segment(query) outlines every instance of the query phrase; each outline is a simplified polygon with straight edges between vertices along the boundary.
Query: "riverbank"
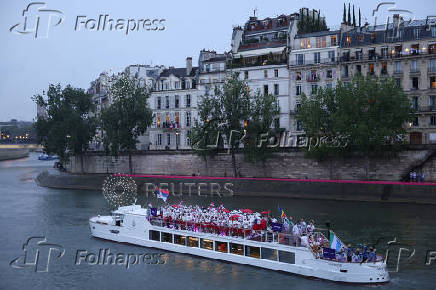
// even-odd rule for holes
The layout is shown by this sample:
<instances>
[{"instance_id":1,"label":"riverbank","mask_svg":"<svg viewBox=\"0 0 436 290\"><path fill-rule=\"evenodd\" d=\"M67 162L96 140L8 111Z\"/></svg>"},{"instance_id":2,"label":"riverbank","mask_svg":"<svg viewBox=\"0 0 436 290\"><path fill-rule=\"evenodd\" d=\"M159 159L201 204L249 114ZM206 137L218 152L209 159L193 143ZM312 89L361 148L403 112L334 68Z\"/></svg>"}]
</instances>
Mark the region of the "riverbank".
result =
<instances>
[{"instance_id":1,"label":"riverbank","mask_svg":"<svg viewBox=\"0 0 436 290\"><path fill-rule=\"evenodd\" d=\"M436 183L412 183L376 181L328 180L261 178L230 178L191 176L145 175L134 175L133 178L137 185L139 194L152 194L153 185L169 188L175 195L188 196L228 196L233 195L240 196L286 198L331 200L354 201L386 202L397 203L436 204ZM61 173L54 171L43 171L36 179L37 184L44 187L66 189L101 190L104 179L109 175L105 174L88 174L84 175Z\"/></svg>"},{"instance_id":2,"label":"riverbank","mask_svg":"<svg viewBox=\"0 0 436 290\"><path fill-rule=\"evenodd\" d=\"M27 157L29 156L29 149L27 148L0 148L0 161L17 159Z\"/></svg>"}]
</instances>

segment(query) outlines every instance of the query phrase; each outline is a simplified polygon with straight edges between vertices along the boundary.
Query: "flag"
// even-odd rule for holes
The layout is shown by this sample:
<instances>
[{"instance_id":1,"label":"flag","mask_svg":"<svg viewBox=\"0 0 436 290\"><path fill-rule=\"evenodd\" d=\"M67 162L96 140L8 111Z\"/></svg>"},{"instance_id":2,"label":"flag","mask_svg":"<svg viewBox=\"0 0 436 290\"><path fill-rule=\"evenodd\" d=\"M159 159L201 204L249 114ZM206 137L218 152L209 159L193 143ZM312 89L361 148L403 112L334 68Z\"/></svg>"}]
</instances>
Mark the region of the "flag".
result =
<instances>
[{"instance_id":1,"label":"flag","mask_svg":"<svg viewBox=\"0 0 436 290\"><path fill-rule=\"evenodd\" d=\"M164 189L159 189L157 186L156 191L156 196L159 200L160 197L165 203L169 195L169 191Z\"/></svg>"},{"instance_id":2,"label":"flag","mask_svg":"<svg viewBox=\"0 0 436 290\"><path fill-rule=\"evenodd\" d=\"M343 247L342 243L339 239L334 233L333 231L330 231L330 248L335 250L337 252Z\"/></svg>"},{"instance_id":3,"label":"flag","mask_svg":"<svg viewBox=\"0 0 436 290\"><path fill-rule=\"evenodd\" d=\"M284 210L281 209L279 205L278 206L279 213L282 219L286 218L286 214L285 214Z\"/></svg>"}]
</instances>

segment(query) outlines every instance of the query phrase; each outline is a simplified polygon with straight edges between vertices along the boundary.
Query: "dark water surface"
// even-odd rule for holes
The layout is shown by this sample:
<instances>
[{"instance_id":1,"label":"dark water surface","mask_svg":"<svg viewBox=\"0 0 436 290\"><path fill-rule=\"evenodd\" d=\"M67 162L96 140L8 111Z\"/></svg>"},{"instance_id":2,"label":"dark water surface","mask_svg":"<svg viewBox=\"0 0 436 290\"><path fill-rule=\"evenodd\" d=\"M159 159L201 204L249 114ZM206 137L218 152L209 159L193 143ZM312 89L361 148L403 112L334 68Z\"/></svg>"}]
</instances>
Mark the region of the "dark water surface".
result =
<instances>
[{"instance_id":1,"label":"dark water surface","mask_svg":"<svg viewBox=\"0 0 436 290\"><path fill-rule=\"evenodd\" d=\"M358 289L436 289L436 260L429 266L425 266L427 250L436 251L436 206L380 203L367 203L285 199L236 197L214 198L215 203L223 203L229 209L242 207L257 210L270 210L277 215L277 203L289 214L295 217L313 218L319 226L330 220L336 232L344 241L354 243L376 243L377 239L382 238L377 247L380 253L388 241L394 238L407 249L415 251L414 257L406 260L410 252L404 252L398 272L391 272L391 282L385 285L373 286L353 286L312 279L251 267L129 245L119 244L92 238L88 226L88 217L109 212L101 192L50 189L38 187L33 180L39 172L51 167L52 162L37 161L37 154L31 154L30 158L0 162L0 289L50 289L54 288L107 289L135 288L150 289ZM48 242L62 246L65 250L64 257L56 258L56 250L50 260L48 272L35 272L35 267L14 268L9 265L11 261L24 254L22 247L29 237L44 236ZM91 265L87 263L75 264L77 250L85 250L89 253L98 253L99 249L108 249L112 253L130 254L165 253L166 263L162 265L133 265L128 269L123 265ZM203 197L184 197L184 203L210 204L211 199ZM400 246L394 244L389 247L392 257L396 256ZM151 202L155 205L161 203L156 200L141 198L141 205Z\"/></svg>"}]
</instances>

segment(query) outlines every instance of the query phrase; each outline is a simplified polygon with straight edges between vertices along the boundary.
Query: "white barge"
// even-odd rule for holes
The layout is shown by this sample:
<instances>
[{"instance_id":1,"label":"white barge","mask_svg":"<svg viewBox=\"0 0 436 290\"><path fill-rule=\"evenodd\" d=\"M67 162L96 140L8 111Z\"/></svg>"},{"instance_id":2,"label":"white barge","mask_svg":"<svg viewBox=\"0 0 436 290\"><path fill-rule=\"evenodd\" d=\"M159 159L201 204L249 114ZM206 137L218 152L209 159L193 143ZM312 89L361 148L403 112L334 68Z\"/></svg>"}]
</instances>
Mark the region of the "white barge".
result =
<instances>
[{"instance_id":1,"label":"white barge","mask_svg":"<svg viewBox=\"0 0 436 290\"><path fill-rule=\"evenodd\" d=\"M308 277L313 277L338 282L372 284L388 282L390 278L386 268L385 261L365 262L358 263L348 262L341 262L331 259L326 259L316 253L308 246L295 246L291 240L282 233L261 231L258 235L221 235L206 228L193 230L184 226L171 226L166 222L151 215L149 210L138 205L123 206L112 212L112 216L99 216L90 218L89 222L92 236L104 239L147 247L151 247L179 253L185 253L203 257L231 262L291 273Z\"/></svg>"}]
</instances>

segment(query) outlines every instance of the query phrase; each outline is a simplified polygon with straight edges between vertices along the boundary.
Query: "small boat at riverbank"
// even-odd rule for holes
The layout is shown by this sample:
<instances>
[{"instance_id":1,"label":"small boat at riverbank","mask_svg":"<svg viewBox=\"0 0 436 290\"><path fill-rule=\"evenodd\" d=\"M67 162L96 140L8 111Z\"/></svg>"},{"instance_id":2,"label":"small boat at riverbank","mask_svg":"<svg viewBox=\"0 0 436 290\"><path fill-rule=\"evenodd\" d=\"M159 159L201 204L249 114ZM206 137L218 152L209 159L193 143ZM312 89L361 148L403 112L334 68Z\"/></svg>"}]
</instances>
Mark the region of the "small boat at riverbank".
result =
<instances>
[{"instance_id":1,"label":"small boat at riverbank","mask_svg":"<svg viewBox=\"0 0 436 290\"><path fill-rule=\"evenodd\" d=\"M109 216L98 216L88 219L92 236L104 239L147 247L152 247L174 252L190 254L208 258L243 264L279 271L338 282L372 284L385 283L390 280L383 257L379 256L370 261L351 262L337 258L335 250L330 248L329 241L321 232L311 231L305 239L305 243L297 243L293 235L283 231L281 227L276 225L266 228L260 225L256 228L245 226L240 218L243 214L250 217L259 213L250 213L247 209L238 211L241 215L224 209L202 210L205 215L210 217L219 212L220 218L225 217L231 221L224 223L212 223L204 220L194 221L186 217L191 216L192 206L182 208L180 212L185 213L172 218L164 214L165 209L143 208L139 205L121 206ZM179 209L182 205L171 205ZM341 244L336 241L334 247Z\"/></svg>"},{"instance_id":2,"label":"small boat at riverbank","mask_svg":"<svg viewBox=\"0 0 436 290\"><path fill-rule=\"evenodd\" d=\"M42 154L38 156L38 160L44 161L48 161L60 159L59 158L57 155L49 155L45 153Z\"/></svg>"}]
</instances>

